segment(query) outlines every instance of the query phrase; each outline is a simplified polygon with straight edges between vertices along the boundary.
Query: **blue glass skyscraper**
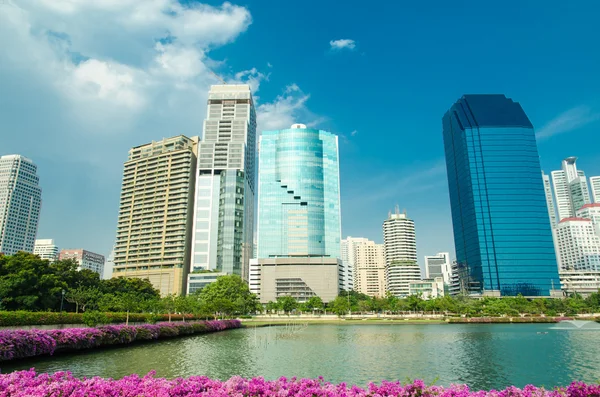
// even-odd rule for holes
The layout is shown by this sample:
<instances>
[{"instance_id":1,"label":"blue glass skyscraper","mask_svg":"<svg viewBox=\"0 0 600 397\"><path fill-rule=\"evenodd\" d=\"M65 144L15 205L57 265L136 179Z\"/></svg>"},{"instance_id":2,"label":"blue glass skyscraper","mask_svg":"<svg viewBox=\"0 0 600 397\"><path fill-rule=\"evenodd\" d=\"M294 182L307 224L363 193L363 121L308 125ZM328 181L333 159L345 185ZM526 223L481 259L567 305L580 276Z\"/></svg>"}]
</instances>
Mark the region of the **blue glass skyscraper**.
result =
<instances>
[{"instance_id":1,"label":"blue glass skyscraper","mask_svg":"<svg viewBox=\"0 0 600 397\"><path fill-rule=\"evenodd\" d=\"M289 129L262 132L259 145L258 258L297 257L321 257L340 258L340 244L341 236L338 143L337 135L324 131L308 128L301 124L295 124Z\"/></svg>"},{"instance_id":2,"label":"blue glass skyscraper","mask_svg":"<svg viewBox=\"0 0 600 397\"><path fill-rule=\"evenodd\" d=\"M557 266L539 159L533 126L520 105L503 95L463 95L443 117L443 134L457 262L462 290L467 293L497 296L549 296L552 289L560 289Z\"/></svg>"}]
</instances>

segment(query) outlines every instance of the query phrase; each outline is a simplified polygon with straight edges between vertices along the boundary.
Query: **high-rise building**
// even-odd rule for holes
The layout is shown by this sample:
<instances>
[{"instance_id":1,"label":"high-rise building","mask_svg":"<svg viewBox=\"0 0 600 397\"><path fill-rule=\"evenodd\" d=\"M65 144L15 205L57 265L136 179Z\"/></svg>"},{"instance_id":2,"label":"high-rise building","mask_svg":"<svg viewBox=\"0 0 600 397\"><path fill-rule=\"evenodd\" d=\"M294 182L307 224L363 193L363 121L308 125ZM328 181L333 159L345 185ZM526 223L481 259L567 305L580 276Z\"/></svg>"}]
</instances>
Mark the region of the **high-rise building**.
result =
<instances>
[{"instance_id":1,"label":"high-rise building","mask_svg":"<svg viewBox=\"0 0 600 397\"><path fill-rule=\"evenodd\" d=\"M448 252L444 252L431 256L425 256L425 271L427 279L433 279L439 277L443 279L444 284L449 285L450 282L451 268L450 256Z\"/></svg>"},{"instance_id":2,"label":"high-rise building","mask_svg":"<svg viewBox=\"0 0 600 397\"><path fill-rule=\"evenodd\" d=\"M78 266L77 270L87 269L97 273L102 277L104 272L105 258L103 255L97 254L86 250L80 249L62 249L59 254L59 260L73 260L77 262Z\"/></svg>"},{"instance_id":3,"label":"high-rise building","mask_svg":"<svg viewBox=\"0 0 600 397\"><path fill-rule=\"evenodd\" d=\"M194 188L198 137L189 138L182 135L132 148L127 163L125 161L115 251L113 277L126 277L147 278L163 295L184 293L187 275L189 270Z\"/></svg>"},{"instance_id":4,"label":"high-rise building","mask_svg":"<svg viewBox=\"0 0 600 397\"><path fill-rule=\"evenodd\" d=\"M47 260L51 263L55 262L58 258L59 254L59 248L55 244L53 239L36 239L34 247L33 254L38 255L42 259Z\"/></svg>"},{"instance_id":5,"label":"high-rise building","mask_svg":"<svg viewBox=\"0 0 600 397\"><path fill-rule=\"evenodd\" d=\"M344 282L343 289L347 291L354 289L358 290L355 283L357 282L356 277L357 277L356 260L356 245L370 241L365 238L357 238L349 236L341 241L341 256Z\"/></svg>"},{"instance_id":6,"label":"high-rise building","mask_svg":"<svg viewBox=\"0 0 600 397\"><path fill-rule=\"evenodd\" d=\"M591 219L573 217L562 219L559 223L556 230L557 236L558 250L560 257L561 271L600 271L600 238L596 233Z\"/></svg>"},{"instance_id":7,"label":"high-rise building","mask_svg":"<svg viewBox=\"0 0 600 397\"><path fill-rule=\"evenodd\" d=\"M29 159L20 155L5 155L0 157L0 253L7 255L12 255L20 251L33 252L38 226L41 204L41 191L36 165Z\"/></svg>"},{"instance_id":8,"label":"high-rise building","mask_svg":"<svg viewBox=\"0 0 600 397\"><path fill-rule=\"evenodd\" d=\"M600 203L600 176L594 176L589 178L589 180L591 188L592 199L594 203Z\"/></svg>"},{"instance_id":9,"label":"high-rise building","mask_svg":"<svg viewBox=\"0 0 600 397\"><path fill-rule=\"evenodd\" d=\"M104 267L104 271L101 277L103 279L108 279L112 278L113 271L114 267L115 249L114 245L113 248L107 258Z\"/></svg>"},{"instance_id":10,"label":"high-rise building","mask_svg":"<svg viewBox=\"0 0 600 397\"><path fill-rule=\"evenodd\" d=\"M542 170L542 178L544 185L544 189L546 200L547 208L551 226L554 230L557 224L556 210L552 193L552 189L550 181L550 176L545 174Z\"/></svg>"},{"instance_id":11,"label":"high-rise building","mask_svg":"<svg viewBox=\"0 0 600 397\"><path fill-rule=\"evenodd\" d=\"M256 117L254 105L249 85L213 85L209 91L207 117L204 123L202 140L199 144L194 212L191 265L192 271L203 270L213 270L229 274L237 274L248 280L248 268L253 249L254 212L256 184Z\"/></svg>"},{"instance_id":12,"label":"high-rise building","mask_svg":"<svg viewBox=\"0 0 600 397\"><path fill-rule=\"evenodd\" d=\"M383 232L385 252L386 266L385 273L387 289L395 296L407 296L409 293L409 282L421 280L422 278L419 266L417 264L417 260L416 239L414 221L408 218L406 213L400 213L397 206L395 213L389 212L388 219L383 222Z\"/></svg>"},{"instance_id":13,"label":"high-rise building","mask_svg":"<svg viewBox=\"0 0 600 397\"><path fill-rule=\"evenodd\" d=\"M578 170L576 163L577 157L568 157L562 161L562 169L551 172L556 199L556 205L558 212L558 221L570 217L574 217L575 212L585 204L589 204L591 202L586 178L585 174L582 170Z\"/></svg>"},{"instance_id":14,"label":"high-rise building","mask_svg":"<svg viewBox=\"0 0 600 397\"><path fill-rule=\"evenodd\" d=\"M594 233L600 237L600 203L590 203L592 204L587 204L583 206L578 210L576 211L575 215L576 217L590 219L594 228Z\"/></svg>"},{"instance_id":15,"label":"high-rise building","mask_svg":"<svg viewBox=\"0 0 600 397\"><path fill-rule=\"evenodd\" d=\"M417 263L413 261L404 261L394 260L386 266L385 273L387 284L387 290L393 295L397 297L405 297L410 295L410 284L422 281L421 269Z\"/></svg>"},{"instance_id":16,"label":"high-rise building","mask_svg":"<svg viewBox=\"0 0 600 397\"><path fill-rule=\"evenodd\" d=\"M354 267L354 287L355 291L374 297L385 297L386 293L386 285L385 272L386 266L384 245L362 238L354 238L348 237L345 241L350 251L349 257Z\"/></svg>"},{"instance_id":17,"label":"high-rise building","mask_svg":"<svg viewBox=\"0 0 600 397\"><path fill-rule=\"evenodd\" d=\"M497 296L550 296L559 285L558 272L547 205L533 126L519 104L501 95L463 95L443 117L443 133L458 271L464 293Z\"/></svg>"},{"instance_id":18,"label":"high-rise building","mask_svg":"<svg viewBox=\"0 0 600 397\"><path fill-rule=\"evenodd\" d=\"M341 239L338 137L330 132L309 128L301 124L294 124L291 128L277 131L264 131L260 137L259 150L258 244L258 261L256 274L260 274L260 301L275 300L278 296L291 295L300 300L319 295L325 302L336 297L339 290L340 244Z\"/></svg>"}]
</instances>

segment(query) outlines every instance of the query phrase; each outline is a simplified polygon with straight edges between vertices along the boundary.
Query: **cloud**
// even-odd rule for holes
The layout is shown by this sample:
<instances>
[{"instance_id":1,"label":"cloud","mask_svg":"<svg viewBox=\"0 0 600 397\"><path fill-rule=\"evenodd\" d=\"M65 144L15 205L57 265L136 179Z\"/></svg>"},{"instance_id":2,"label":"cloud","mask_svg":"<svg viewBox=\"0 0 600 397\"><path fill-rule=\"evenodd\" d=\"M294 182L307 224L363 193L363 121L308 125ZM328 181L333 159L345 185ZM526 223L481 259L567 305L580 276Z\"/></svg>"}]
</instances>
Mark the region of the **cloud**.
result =
<instances>
[{"instance_id":1,"label":"cloud","mask_svg":"<svg viewBox=\"0 0 600 397\"><path fill-rule=\"evenodd\" d=\"M355 41L350 39L341 39L337 40L331 40L330 42L330 46L331 50L340 50L344 49L353 50L355 49L356 45Z\"/></svg>"},{"instance_id":2,"label":"cloud","mask_svg":"<svg viewBox=\"0 0 600 397\"><path fill-rule=\"evenodd\" d=\"M242 71L235 74L234 79L229 81L229 83L236 84L246 84L250 85L251 90L254 95L259 89L261 81L268 81L271 74L264 74L260 72L255 68L251 69ZM253 99L257 100L256 95Z\"/></svg>"},{"instance_id":3,"label":"cloud","mask_svg":"<svg viewBox=\"0 0 600 397\"><path fill-rule=\"evenodd\" d=\"M350 136L355 136L359 133L358 132L357 130L353 130L350 134Z\"/></svg>"},{"instance_id":4,"label":"cloud","mask_svg":"<svg viewBox=\"0 0 600 397\"><path fill-rule=\"evenodd\" d=\"M290 127L293 123L300 123L305 124L309 127L315 127L326 120L326 118L318 116L311 112L305 104L309 100L310 95L303 92L297 84L293 83L286 87L283 94L276 97L275 100L269 103L259 104L257 107L257 115L259 131L268 131L277 130Z\"/></svg>"},{"instance_id":5,"label":"cloud","mask_svg":"<svg viewBox=\"0 0 600 397\"><path fill-rule=\"evenodd\" d=\"M600 119L600 113L593 111L589 106L578 106L562 113L547 123L537 131L536 135L538 139L545 139L560 134L575 130L592 123Z\"/></svg>"}]
</instances>

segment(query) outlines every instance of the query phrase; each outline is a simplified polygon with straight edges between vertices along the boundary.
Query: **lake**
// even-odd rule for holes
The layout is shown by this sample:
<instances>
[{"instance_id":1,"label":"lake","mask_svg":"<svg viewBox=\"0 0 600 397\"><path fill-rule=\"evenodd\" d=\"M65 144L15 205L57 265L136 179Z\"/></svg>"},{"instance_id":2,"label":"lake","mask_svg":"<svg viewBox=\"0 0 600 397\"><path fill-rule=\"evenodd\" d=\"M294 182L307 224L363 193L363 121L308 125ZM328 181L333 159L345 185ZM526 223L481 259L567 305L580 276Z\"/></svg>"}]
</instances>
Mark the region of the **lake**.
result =
<instances>
[{"instance_id":1,"label":"lake","mask_svg":"<svg viewBox=\"0 0 600 397\"><path fill-rule=\"evenodd\" d=\"M312 324L307 326L283 327L247 328L164 341L123 348L106 349L2 364L2 373L34 367L41 372L71 371L77 376L96 376L118 378L133 373L145 374L154 369L157 376L170 378L203 375L224 380L237 374L243 377L263 376L268 379L282 377L323 377L328 381L337 383L342 382L364 386L370 381L421 379L441 385L453 383L466 383L473 389L505 388L510 385L521 387L527 384L549 387L568 384L574 380L597 382L600 378L600 331L577 329L561 329L553 324L369 325L326 325Z\"/></svg>"}]
</instances>

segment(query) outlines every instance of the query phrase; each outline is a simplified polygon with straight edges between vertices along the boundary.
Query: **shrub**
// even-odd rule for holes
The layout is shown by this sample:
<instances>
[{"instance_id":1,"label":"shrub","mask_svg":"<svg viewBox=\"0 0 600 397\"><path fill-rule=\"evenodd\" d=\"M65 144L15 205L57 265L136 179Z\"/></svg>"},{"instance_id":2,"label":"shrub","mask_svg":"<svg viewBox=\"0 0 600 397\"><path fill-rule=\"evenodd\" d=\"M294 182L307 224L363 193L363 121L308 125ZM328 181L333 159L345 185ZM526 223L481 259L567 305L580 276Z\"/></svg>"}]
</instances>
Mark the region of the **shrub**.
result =
<instances>
[{"instance_id":1,"label":"shrub","mask_svg":"<svg viewBox=\"0 0 600 397\"><path fill-rule=\"evenodd\" d=\"M83 314L82 319L83 323L89 327L94 327L98 325L109 324L111 321L105 313L96 311L88 311Z\"/></svg>"}]
</instances>

